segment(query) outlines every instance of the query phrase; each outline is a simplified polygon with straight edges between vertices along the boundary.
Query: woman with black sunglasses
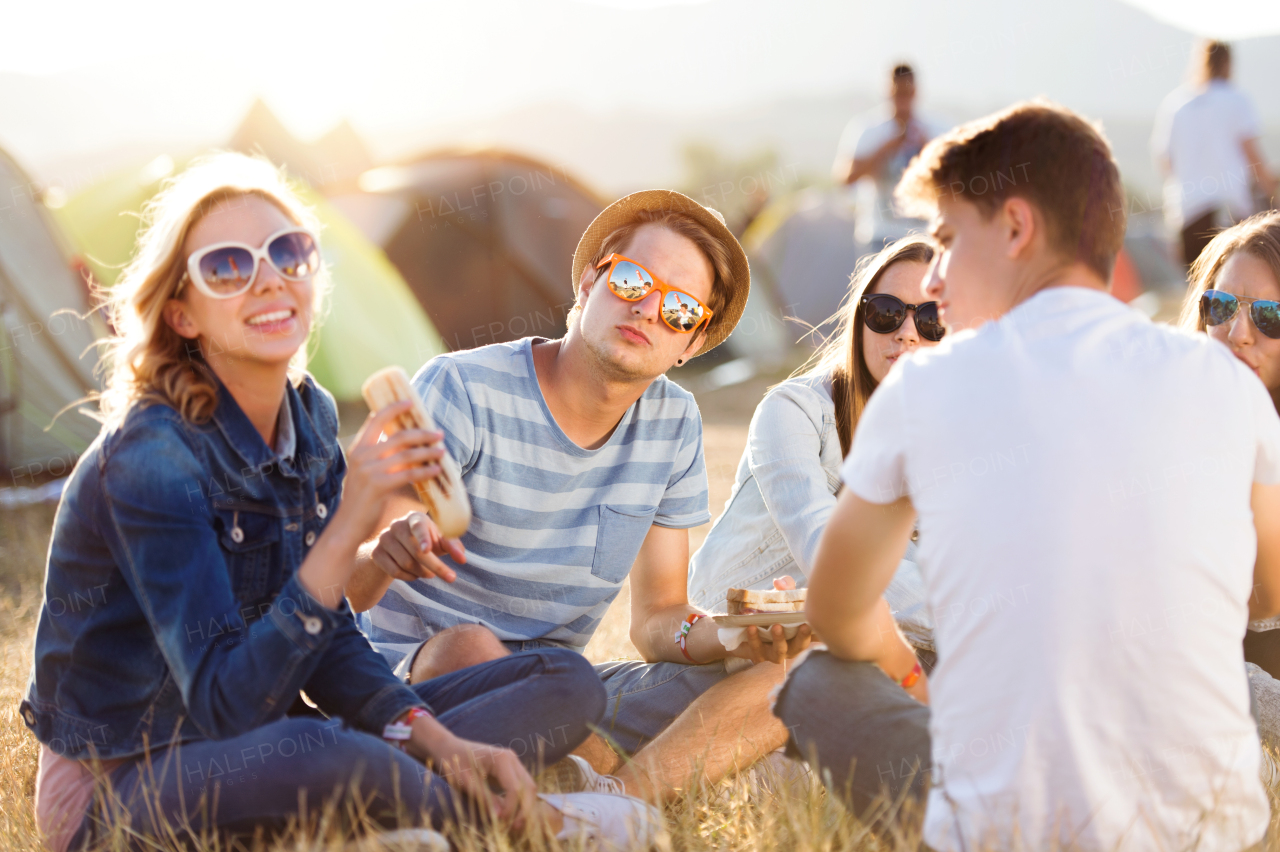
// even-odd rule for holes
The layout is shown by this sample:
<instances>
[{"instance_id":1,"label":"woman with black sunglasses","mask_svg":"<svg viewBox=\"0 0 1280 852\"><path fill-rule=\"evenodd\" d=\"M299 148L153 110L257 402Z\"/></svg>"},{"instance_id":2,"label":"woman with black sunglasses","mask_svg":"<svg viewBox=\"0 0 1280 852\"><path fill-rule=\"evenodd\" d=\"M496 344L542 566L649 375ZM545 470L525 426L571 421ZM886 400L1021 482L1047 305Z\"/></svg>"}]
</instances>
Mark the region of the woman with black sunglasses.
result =
<instances>
[{"instance_id":1,"label":"woman with black sunglasses","mask_svg":"<svg viewBox=\"0 0 1280 852\"><path fill-rule=\"evenodd\" d=\"M1272 211L1251 217L1216 235L1191 267L1191 282L1181 316L1181 325L1189 330L1204 331L1227 347L1259 376L1280 411L1280 211ZM1250 624L1244 641L1245 659L1258 665L1275 678L1280 678L1280 617Z\"/></svg>"},{"instance_id":2,"label":"woman with black sunglasses","mask_svg":"<svg viewBox=\"0 0 1280 852\"><path fill-rule=\"evenodd\" d=\"M937 343L945 334L934 302L922 302L922 281L933 258L933 245L924 237L912 235L861 261L851 280L851 290L838 316L838 329L793 376L770 391L755 411L731 498L689 566L689 599L695 606L722 610L727 588L791 588L805 583L821 534L836 501L841 463L848 454L857 422L872 392L902 356ZM890 605L910 643L932 657L932 626L923 597L923 583L913 559L913 543L888 593L883 616L890 627ZM903 642L899 671L887 672L893 679L914 681L915 653ZM926 694L922 677L909 690L922 699Z\"/></svg>"}]
</instances>

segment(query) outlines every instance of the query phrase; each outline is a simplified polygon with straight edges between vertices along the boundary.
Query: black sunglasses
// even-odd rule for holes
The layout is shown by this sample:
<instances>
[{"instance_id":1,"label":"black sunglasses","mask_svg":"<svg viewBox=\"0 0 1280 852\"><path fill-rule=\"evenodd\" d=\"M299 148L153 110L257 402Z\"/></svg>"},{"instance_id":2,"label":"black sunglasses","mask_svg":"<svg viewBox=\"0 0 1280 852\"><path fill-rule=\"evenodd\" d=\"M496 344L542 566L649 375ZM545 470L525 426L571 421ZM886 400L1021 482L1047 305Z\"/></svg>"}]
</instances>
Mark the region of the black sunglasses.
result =
<instances>
[{"instance_id":1,"label":"black sunglasses","mask_svg":"<svg viewBox=\"0 0 1280 852\"><path fill-rule=\"evenodd\" d=\"M1200 311L1206 327L1217 326L1231 321L1238 312L1242 303L1249 304L1249 316L1257 330L1266 337L1273 339L1280 339L1280 302L1269 300L1254 300L1238 297L1223 291L1208 289L1202 295L1200 301Z\"/></svg>"},{"instance_id":2,"label":"black sunglasses","mask_svg":"<svg viewBox=\"0 0 1280 852\"><path fill-rule=\"evenodd\" d=\"M918 305L908 304L891 294L870 294L861 296L860 305L863 310L863 320L867 328L879 334L889 334L900 328L905 322L908 311L915 311L915 324L920 337L931 342L941 341L947 331L938 316L937 301L929 301Z\"/></svg>"}]
</instances>

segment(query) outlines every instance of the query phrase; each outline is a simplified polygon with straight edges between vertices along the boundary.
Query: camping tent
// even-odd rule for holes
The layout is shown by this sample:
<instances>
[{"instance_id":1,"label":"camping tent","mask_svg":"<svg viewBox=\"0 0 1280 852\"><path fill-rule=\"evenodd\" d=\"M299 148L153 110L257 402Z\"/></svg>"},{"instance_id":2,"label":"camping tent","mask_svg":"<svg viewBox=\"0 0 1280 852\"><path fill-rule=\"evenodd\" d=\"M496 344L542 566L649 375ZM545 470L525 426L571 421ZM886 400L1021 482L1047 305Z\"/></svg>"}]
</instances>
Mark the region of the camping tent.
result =
<instances>
[{"instance_id":1,"label":"camping tent","mask_svg":"<svg viewBox=\"0 0 1280 852\"><path fill-rule=\"evenodd\" d=\"M846 193L807 189L777 200L763 210L743 235L743 244L751 259L752 291L747 313L756 316L756 324L736 331L727 342L739 356L780 360L785 349L800 340L813 328L819 328L834 313L847 292L850 275L863 249L854 241L854 211ZM769 330L766 334L745 334L755 327Z\"/></svg>"},{"instance_id":2,"label":"camping tent","mask_svg":"<svg viewBox=\"0 0 1280 852\"><path fill-rule=\"evenodd\" d=\"M405 278L446 342L455 350L537 334L555 336L563 332L565 317L574 300L569 276L573 252L582 233L604 206L603 200L560 168L509 152L487 151L448 151L423 156L404 164L373 169L360 177L360 192L337 196L332 201L373 240L381 245Z\"/></svg>"},{"instance_id":3,"label":"camping tent","mask_svg":"<svg viewBox=\"0 0 1280 852\"><path fill-rule=\"evenodd\" d=\"M97 387L92 371L97 355L91 348L103 325L95 318L83 318L89 310L88 291L30 177L5 153L0 150L0 465L2 474L20 486L34 484L46 474L64 475L100 429L98 422L72 410L53 420L59 411Z\"/></svg>"},{"instance_id":4,"label":"camping tent","mask_svg":"<svg viewBox=\"0 0 1280 852\"><path fill-rule=\"evenodd\" d=\"M377 369L397 363L411 372L446 348L402 278L380 249L372 244L317 192L299 181L293 187L307 203L313 206L324 227L321 237L322 252L332 271L333 289L317 334L312 338L309 368L317 380L341 400L359 400L361 382ZM174 172L174 161L164 156L140 170L130 170L114 176L75 195L58 212L69 233L103 285L113 285L132 253L139 223L136 214L159 189L163 178Z\"/></svg>"}]
</instances>

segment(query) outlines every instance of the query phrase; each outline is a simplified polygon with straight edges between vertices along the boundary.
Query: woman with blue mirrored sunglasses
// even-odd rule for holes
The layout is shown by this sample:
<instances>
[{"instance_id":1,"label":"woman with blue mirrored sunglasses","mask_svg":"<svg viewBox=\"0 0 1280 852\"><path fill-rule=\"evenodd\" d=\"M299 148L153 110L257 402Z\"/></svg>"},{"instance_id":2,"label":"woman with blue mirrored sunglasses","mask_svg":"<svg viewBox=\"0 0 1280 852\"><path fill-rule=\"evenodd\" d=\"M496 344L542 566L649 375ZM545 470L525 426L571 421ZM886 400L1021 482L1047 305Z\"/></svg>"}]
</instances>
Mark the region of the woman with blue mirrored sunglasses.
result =
<instances>
[{"instance_id":1,"label":"woman with blue mirrored sunglasses","mask_svg":"<svg viewBox=\"0 0 1280 852\"><path fill-rule=\"evenodd\" d=\"M1227 346L1233 354L1262 380L1280 411L1280 212L1274 211L1256 215L1218 234L1201 254L1191 269L1191 285L1184 305L1181 323L1185 329L1204 331ZM1265 669L1273 678L1280 677L1280 618L1250 624L1244 642L1245 659Z\"/></svg>"}]
</instances>

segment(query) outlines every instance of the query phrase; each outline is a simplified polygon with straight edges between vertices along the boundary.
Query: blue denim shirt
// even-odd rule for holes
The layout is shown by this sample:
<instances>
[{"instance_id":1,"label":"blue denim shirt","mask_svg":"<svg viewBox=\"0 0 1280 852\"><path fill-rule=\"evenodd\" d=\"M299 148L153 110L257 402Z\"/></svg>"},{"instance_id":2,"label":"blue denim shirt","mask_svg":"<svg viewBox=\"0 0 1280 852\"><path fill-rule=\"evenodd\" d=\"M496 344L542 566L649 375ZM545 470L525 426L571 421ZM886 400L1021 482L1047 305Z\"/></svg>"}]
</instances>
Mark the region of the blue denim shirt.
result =
<instances>
[{"instance_id":1,"label":"blue denim shirt","mask_svg":"<svg viewBox=\"0 0 1280 852\"><path fill-rule=\"evenodd\" d=\"M399 680L357 629L345 599L335 611L314 600L296 580L297 569L338 506L346 467L337 439L337 415L333 399L307 375L299 387L288 386L286 407L294 428L295 448L292 458L272 452L225 388L210 422L193 426L167 405L134 406L119 426L104 428L73 470L56 515L28 694L19 711L26 725L55 752L74 759L128 757L169 742L234 737L284 716L302 690L329 716L340 716L356 728L380 734L386 723L422 701Z\"/></svg>"},{"instance_id":2,"label":"blue denim shirt","mask_svg":"<svg viewBox=\"0 0 1280 852\"><path fill-rule=\"evenodd\" d=\"M731 495L700 549L692 555L688 579L689 602L704 609L723 612L727 588L771 589L773 580L791 574L801 588L806 585L823 531L835 505L843 459L837 429L829 375L806 375L785 381L767 394L754 413ZM917 647L933 650L933 622L926 603L924 581L916 560L916 544L911 542L884 596L908 639Z\"/></svg>"}]
</instances>

